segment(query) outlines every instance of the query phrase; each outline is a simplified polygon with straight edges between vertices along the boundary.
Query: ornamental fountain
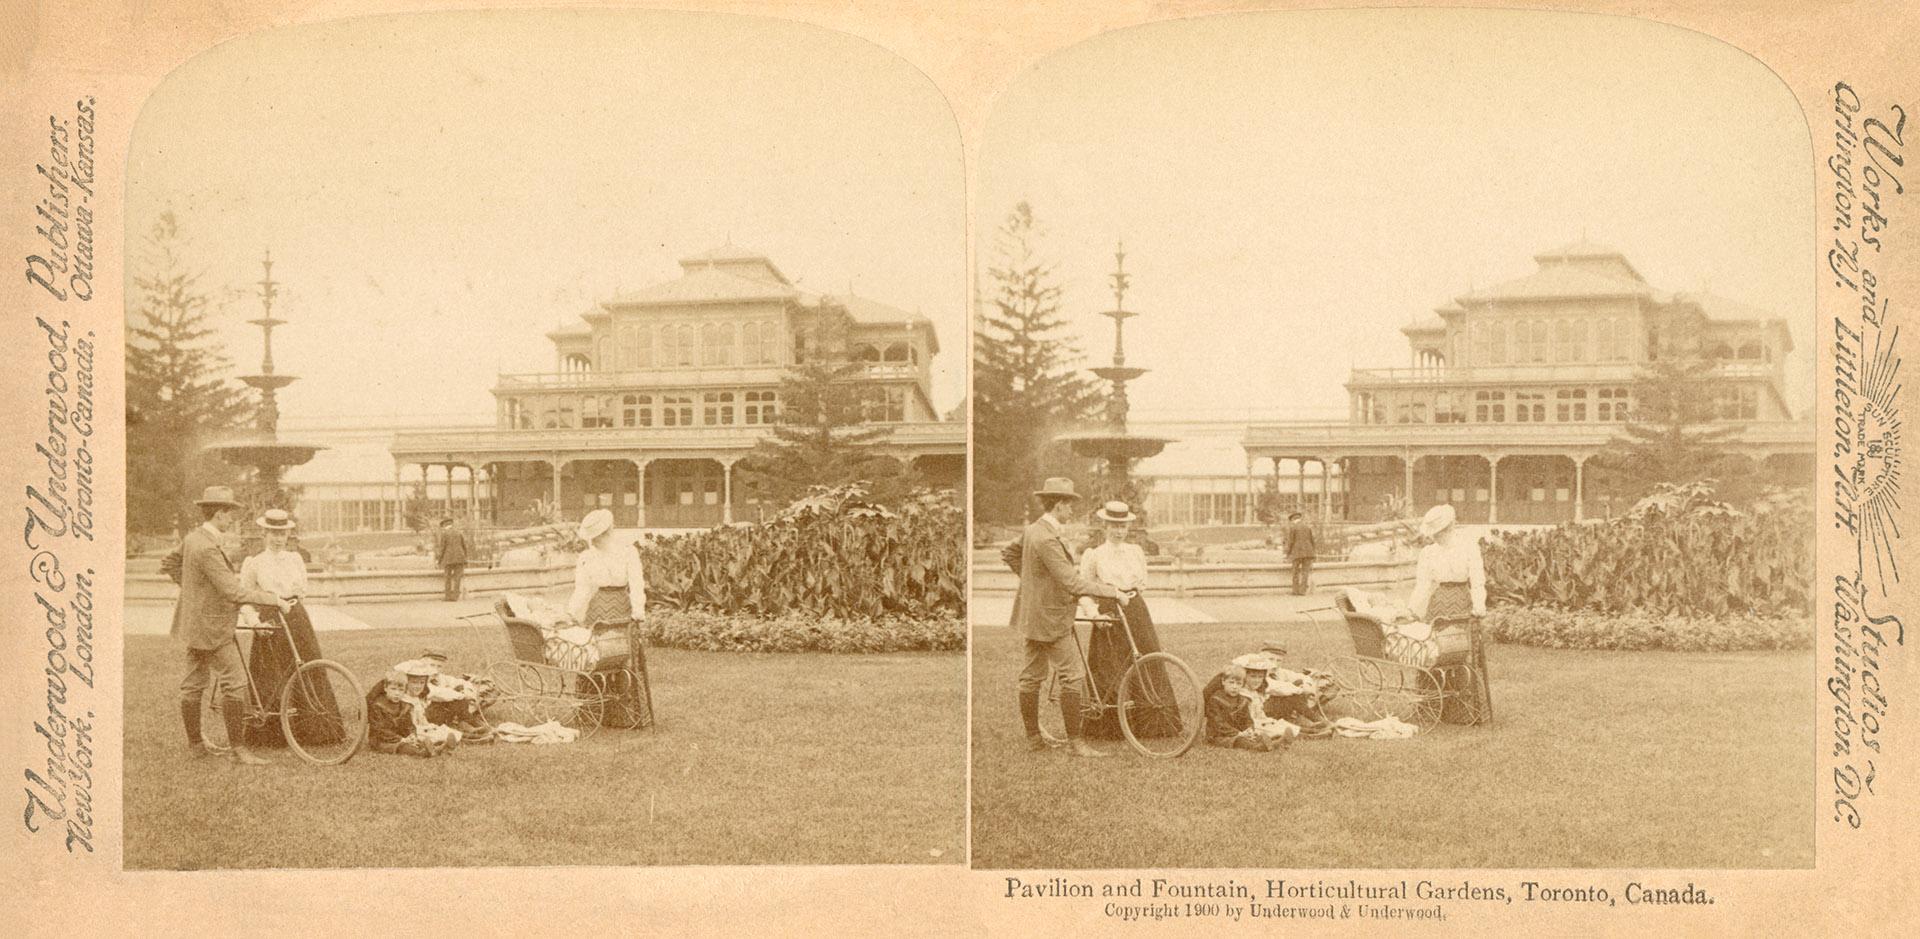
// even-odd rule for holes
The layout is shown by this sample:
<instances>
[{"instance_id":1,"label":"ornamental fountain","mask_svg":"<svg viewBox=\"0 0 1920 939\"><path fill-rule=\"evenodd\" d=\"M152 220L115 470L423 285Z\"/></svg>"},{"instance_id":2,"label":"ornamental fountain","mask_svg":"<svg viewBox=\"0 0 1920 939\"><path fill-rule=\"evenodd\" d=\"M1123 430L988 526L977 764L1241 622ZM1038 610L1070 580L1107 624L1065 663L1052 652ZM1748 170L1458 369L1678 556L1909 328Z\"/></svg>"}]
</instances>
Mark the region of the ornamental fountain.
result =
<instances>
[{"instance_id":1,"label":"ornamental fountain","mask_svg":"<svg viewBox=\"0 0 1920 939\"><path fill-rule=\"evenodd\" d=\"M1103 470L1096 495L1102 499L1120 499L1128 502L1143 520L1139 525L1144 528L1144 505L1131 474L1134 461L1158 455L1173 439L1131 434L1127 425L1130 406L1127 384L1149 370L1127 365L1124 346L1124 322L1139 314L1126 308L1124 298L1130 279L1124 268L1124 244L1115 247L1116 268L1110 278L1115 298L1114 308L1099 314L1113 319L1115 326L1112 365L1089 369L1093 374L1109 382L1111 387L1106 406L1104 427L1097 430L1069 433L1057 438L1068 442L1076 455L1102 461Z\"/></svg>"},{"instance_id":2,"label":"ornamental fountain","mask_svg":"<svg viewBox=\"0 0 1920 939\"><path fill-rule=\"evenodd\" d=\"M272 261L269 251L263 259L264 276L259 283L263 315L248 322L261 328L263 333L263 357L259 373L240 376L240 380L260 393L254 427L206 447L207 451L218 453L229 464L253 470L252 483L243 497L251 513L270 508L292 509L291 501L281 482L286 467L307 464L323 446L280 440L277 429L279 417L277 390L293 383L297 376L275 373L272 351L272 331L287 321L274 317L272 308L279 284L271 278Z\"/></svg>"}]
</instances>

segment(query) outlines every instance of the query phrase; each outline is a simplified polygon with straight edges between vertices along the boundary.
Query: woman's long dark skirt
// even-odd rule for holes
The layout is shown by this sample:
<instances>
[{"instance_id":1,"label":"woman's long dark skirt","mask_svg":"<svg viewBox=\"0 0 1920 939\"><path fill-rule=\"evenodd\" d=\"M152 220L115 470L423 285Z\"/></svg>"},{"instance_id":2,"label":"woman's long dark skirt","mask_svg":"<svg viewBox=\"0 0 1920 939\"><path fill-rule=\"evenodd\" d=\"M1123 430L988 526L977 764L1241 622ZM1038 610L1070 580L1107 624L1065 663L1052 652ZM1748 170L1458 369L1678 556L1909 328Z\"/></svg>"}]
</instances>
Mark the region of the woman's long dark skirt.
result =
<instances>
[{"instance_id":1,"label":"woman's long dark skirt","mask_svg":"<svg viewBox=\"0 0 1920 939\"><path fill-rule=\"evenodd\" d=\"M296 669L293 651L298 650L301 662L310 662L323 657L316 635L303 604L297 604L285 614L271 607L260 613L263 624L274 625L284 619L285 629L255 634L248 664L249 672L262 705L270 712L280 708L282 687ZM249 748L281 748L287 745L277 715L264 722L247 726L246 741ZM335 707L330 683L315 683L311 693L319 700L312 702L321 708ZM319 743L334 742L322 739L326 732L318 727L301 730L301 740Z\"/></svg>"},{"instance_id":2,"label":"woman's long dark skirt","mask_svg":"<svg viewBox=\"0 0 1920 939\"><path fill-rule=\"evenodd\" d=\"M1088 736L1114 740L1122 736L1118 707L1120 684L1131 663L1132 652L1121 626L1117 625L1094 628L1087 649L1087 662L1092 681L1106 707L1099 720L1085 722L1083 732ZM1143 736L1160 736L1179 733L1181 720L1176 705L1171 703L1171 690L1163 668L1151 663L1145 670L1146 683L1168 705L1155 707L1137 706L1130 719L1136 734ZM1126 618L1139 654L1143 656L1162 650L1144 597L1137 595L1126 606ZM1102 617L1116 618L1119 610L1118 600L1096 599Z\"/></svg>"}]
</instances>

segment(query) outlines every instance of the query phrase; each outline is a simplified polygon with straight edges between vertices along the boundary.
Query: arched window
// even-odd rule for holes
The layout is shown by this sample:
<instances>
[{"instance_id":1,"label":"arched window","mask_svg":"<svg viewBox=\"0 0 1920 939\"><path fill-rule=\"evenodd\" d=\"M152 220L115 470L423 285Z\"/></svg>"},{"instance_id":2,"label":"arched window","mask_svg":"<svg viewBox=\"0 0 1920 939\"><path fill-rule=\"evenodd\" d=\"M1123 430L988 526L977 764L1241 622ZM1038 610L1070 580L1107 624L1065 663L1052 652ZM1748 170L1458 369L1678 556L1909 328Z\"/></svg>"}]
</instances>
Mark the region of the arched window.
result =
<instances>
[{"instance_id":1,"label":"arched window","mask_svg":"<svg viewBox=\"0 0 1920 939\"><path fill-rule=\"evenodd\" d=\"M621 427L651 427L653 423L652 399L650 395L628 394L622 397L621 418Z\"/></svg>"},{"instance_id":2,"label":"arched window","mask_svg":"<svg viewBox=\"0 0 1920 939\"><path fill-rule=\"evenodd\" d=\"M729 366L734 364L735 337L733 323L713 323L704 323L700 328L700 341L702 352L702 364L708 366Z\"/></svg>"},{"instance_id":3,"label":"arched window","mask_svg":"<svg viewBox=\"0 0 1920 939\"><path fill-rule=\"evenodd\" d=\"M764 364L780 364L780 325L772 320L760 323L761 329L759 348L759 363Z\"/></svg>"},{"instance_id":4,"label":"arched window","mask_svg":"<svg viewBox=\"0 0 1920 939\"><path fill-rule=\"evenodd\" d=\"M909 361L909 350L905 343L895 342L886 347L882 357L884 361L891 363L903 363Z\"/></svg>"},{"instance_id":5,"label":"arched window","mask_svg":"<svg viewBox=\"0 0 1920 939\"><path fill-rule=\"evenodd\" d=\"M882 359L880 352L876 347L862 344L856 348L856 359L861 362L870 363L878 362Z\"/></svg>"},{"instance_id":6,"label":"arched window","mask_svg":"<svg viewBox=\"0 0 1920 939\"><path fill-rule=\"evenodd\" d=\"M668 394L662 396L660 412L662 425L671 427L676 426L693 426L694 422L693 396L689 394Z\"/></svg>"},{"instance_id":7,"label":"arched window","mask_svg":"<svg viewBox=\"0 0 1920 939\"><path fill-rule=\"evenodd\" d=\"M1582 319L1564 318L1555 321L1556 354L1555 361L1567 363L1588 362L1588 322Z\"/></svg>"},{"instance_id":8,"label":"arched window","mask_svg":"<svg viewBox=\"0 0 1920 939\"><path fill-rule=\"evenodd\" d=\"M631 323L622 325L619 329L619 368L627 370L651 368L652 364L651 329L644 324Z\"/></svg>"},{"instance_id":9,"label":"arched window","mask_svg":"<svg viewBox=\"0 0 1920 939\"><path fill-rule=\"evenodd\" d=\"M1749 340L1741 344L1738 351L1738 358L1745 360L1758 360L1763 358L1762 345L1758 340Z\"/></svg>"},{"instance_id":10,"label":"arched window","mask_svg":"<svg viewBox=\"0 0 1920 939\"><path fill-rule=\"evenodd\" d=\"M744 396L743 423L751 425L769 425L777 423L777 391L747 391Z\"/></svg>"},{"instance_id":11,"label":"arched window","mask_svg":"<svg viewBox=\"0 0 1920 939\"><path fill-rule=\"evenodd\" d=\"M703 424L710 426L729 426L735 423L734 407L735 396L733 392L727 391L703 393Z\"/></svg>"}]
</instances>

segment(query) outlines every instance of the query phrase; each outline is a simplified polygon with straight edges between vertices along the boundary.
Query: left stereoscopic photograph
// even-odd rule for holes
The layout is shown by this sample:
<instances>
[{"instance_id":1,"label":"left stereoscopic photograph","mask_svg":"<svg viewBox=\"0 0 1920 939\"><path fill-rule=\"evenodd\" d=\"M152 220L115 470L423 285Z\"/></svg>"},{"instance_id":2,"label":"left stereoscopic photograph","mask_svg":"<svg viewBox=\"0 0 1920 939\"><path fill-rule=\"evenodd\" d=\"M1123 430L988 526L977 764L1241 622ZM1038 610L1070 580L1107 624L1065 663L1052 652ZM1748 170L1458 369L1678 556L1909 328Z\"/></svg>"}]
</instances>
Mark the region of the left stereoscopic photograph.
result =
<instances>
[{"instance_id":1,"label":"left stereoscopic photograph","mask_svg":"<svg viewBox=\"0 0 1920 939\"><path fill-rule=\"evenodd\" d=\"M124 860L138 869L661 864L947 864L965 861L965 212L960 140L950 108L922 73L874 45L814 27L713 14L459 14L354 20L264 32L205 51L170 74L145 104L131 142L127 196L127 443Z\"/></svg>"}]
</instances>

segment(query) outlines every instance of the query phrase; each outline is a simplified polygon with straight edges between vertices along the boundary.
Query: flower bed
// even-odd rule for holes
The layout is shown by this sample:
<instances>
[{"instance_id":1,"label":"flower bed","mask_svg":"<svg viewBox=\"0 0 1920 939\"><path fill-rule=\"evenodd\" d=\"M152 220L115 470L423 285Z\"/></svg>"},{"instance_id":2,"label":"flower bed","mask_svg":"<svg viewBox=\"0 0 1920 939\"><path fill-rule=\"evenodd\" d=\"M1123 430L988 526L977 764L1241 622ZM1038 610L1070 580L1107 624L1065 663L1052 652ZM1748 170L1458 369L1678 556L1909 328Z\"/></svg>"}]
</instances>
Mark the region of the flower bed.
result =
<instances>
[{"instance_id":1,"label":"flower bed","mask_svg":"<svg viewBox=\"0 0 1920 939\"><path fill-rule=\"evenodd\" d=\"M1564 610L1541 606L1528 607L1510 606L1490 609L1481 624L1490 637L1501 642L1566 649L1645 650L1708 652L1796 649L1810 648L1813 640L1813 623L1807 614L1753 614L1718 616L1693 616L1632 611L1607 613Z\"/></svg>"},{"instance_id":2,"label":"flower bed","mask_svg":"<svg viewBox=\"0 0 1920 939\"><path fill-rule=\"evenodd\" d=\"M871 653L917 651L958 651L965 647L965 623L960 617L921 617L895 616L848 618L798 611L772 616L720 613L697 609L653 609L643 624L646 643L698 651Z\"/></svg>"}]
</instances>

